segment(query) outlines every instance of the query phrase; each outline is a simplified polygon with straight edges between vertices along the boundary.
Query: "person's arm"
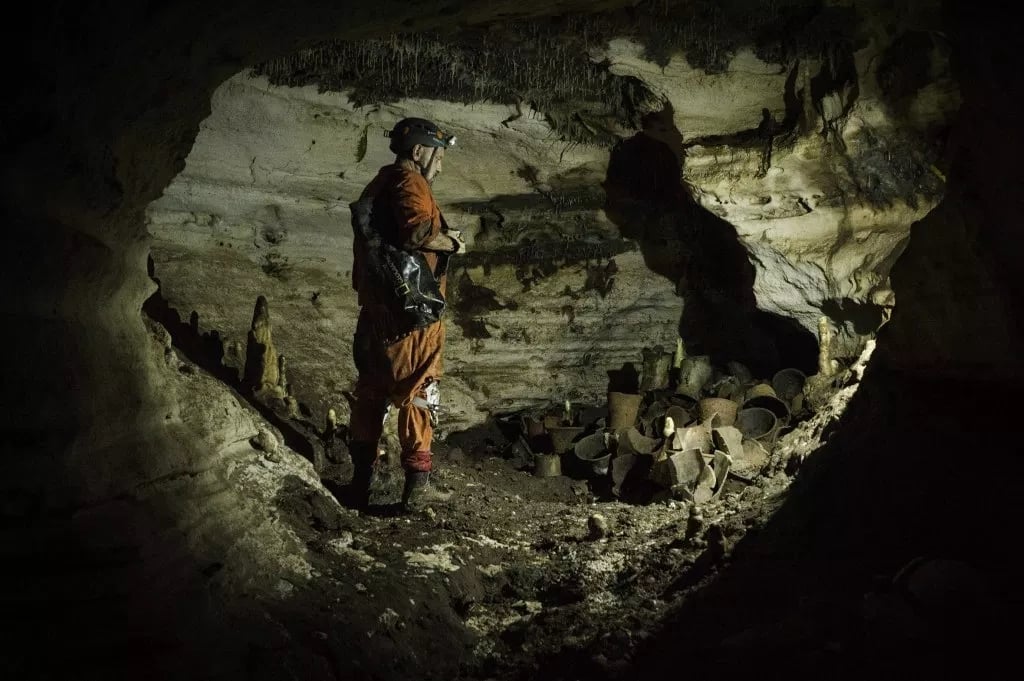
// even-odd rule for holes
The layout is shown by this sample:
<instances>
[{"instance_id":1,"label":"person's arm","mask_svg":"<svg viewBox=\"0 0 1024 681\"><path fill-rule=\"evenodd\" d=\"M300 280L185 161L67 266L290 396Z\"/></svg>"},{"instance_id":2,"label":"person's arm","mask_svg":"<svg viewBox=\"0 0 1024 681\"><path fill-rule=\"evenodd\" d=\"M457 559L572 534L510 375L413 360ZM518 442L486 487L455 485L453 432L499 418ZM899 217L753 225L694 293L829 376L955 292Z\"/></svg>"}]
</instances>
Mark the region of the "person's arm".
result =
<instances>
[{"instance_id":1,"label":"person's arm","mask_svg":"<svg viewBox=\"0 0 1024 681\"><path fill-rule=\"evenodd\" d=\"M404 250L453 250L454 242L442 233L440 213L432 196L428 183L421 176L410 173L404 176L396 188L394 207L400 245Z\"/></svg>"},{"instance_id":2,"label":"person's arm","mask_svg":"<svg viewBox=\"0 0 1024 681\"><path fill-rule=\"evenodd\" d=\"M454 252L458 250L459 246L458 242L445 233L439 233L421 247L424 250L429 250L447 252Z\"/></svg>"}]
</instances>

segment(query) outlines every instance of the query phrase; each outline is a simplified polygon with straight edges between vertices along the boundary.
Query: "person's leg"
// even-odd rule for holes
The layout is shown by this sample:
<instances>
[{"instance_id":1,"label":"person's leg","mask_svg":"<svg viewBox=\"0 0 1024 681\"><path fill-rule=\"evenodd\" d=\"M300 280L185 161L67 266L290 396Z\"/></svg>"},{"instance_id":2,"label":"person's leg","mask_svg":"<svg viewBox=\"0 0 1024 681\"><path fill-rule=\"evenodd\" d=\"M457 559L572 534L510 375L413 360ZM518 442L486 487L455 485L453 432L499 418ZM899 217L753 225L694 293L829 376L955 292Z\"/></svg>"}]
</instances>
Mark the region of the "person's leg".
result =
<instances>
[{"instance_id":1,"label":"person's leg","mask_svg":"<svg viewBox=\"0 0 1024 681\"><path fill-rule=\"evenodd\" d=\"M441 373L441 357L445 335L442 322L418 330L387 348L387 353L391 363L394 378L393 403L399 407L398 418L398 435L401 446L401 462L406 474L406 486L402 500L407 506L412 494L427 488L432 464L431 448L436 420L436 408L439 401L438 383Z\"/></svg>"},{"instance_id":2,"label":"person's leg","mask_svg":"<svg viewBox=\"0 0 1024 681\"><path fill-rule=\"evenodd\" d=\"M404 469L408 471L429 472L432 467L431 449L436 418L436 404L439 393L437 380L429 379L428 385L420 385L411 398L399 408L397 424L399 441L402 447L401 461Z\"/></svg>"},{"instance_id":3,"label":"person's leg","mask_svg":"<svg viewBox=\"0 0 1024 681\"><path fill-rule=\"evenodd\" d=\"M360 390L357 384L350 424L350 434L349 451L353 466L351 485L353 497L352 502L354 506L362 508L369 504L369 490L374 469L378 456L379 441L383 430L383 421L387 407L387 398L382 391L371 388Z\"/></svg>"},{"instance_id":4,"label":"person's leg","mask_svg":"<svg viewBox=\"0 0 1024 681\"><path fill-rule=\"evenodd\" d=\"M353 343L353 356L359 375L353 394L354 399L349 424L349 450L353 465L353 474L351 485L353 496L352 503L358 507L364 507L368 504L370 483L378 454L378 448L389 399L389 374L385 366L386 359L383 353L383 346L378 342L372 310L364 307L360 312Z\"/></svg>"}]
</instances>

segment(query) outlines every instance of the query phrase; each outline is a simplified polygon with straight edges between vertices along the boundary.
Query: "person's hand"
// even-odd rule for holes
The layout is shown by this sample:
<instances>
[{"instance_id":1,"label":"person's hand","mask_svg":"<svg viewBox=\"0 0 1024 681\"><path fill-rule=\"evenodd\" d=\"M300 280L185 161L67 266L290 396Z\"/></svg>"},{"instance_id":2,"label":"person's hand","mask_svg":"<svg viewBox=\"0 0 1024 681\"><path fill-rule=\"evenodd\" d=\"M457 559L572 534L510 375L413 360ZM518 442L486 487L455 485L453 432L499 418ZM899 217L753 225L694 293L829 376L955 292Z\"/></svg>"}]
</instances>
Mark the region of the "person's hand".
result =
<instances>
[{"instance_id":1,"label":"person's hand","mask_svg":"<svg viewBox=\"0 0 1024 681\"><path fill-rule=\"evenodd\" d=\"M463 238L460 230L449 229L446 234L454 243L454 248L452 252L465 253L467 246Z\"/></svg>"}]
</instances>

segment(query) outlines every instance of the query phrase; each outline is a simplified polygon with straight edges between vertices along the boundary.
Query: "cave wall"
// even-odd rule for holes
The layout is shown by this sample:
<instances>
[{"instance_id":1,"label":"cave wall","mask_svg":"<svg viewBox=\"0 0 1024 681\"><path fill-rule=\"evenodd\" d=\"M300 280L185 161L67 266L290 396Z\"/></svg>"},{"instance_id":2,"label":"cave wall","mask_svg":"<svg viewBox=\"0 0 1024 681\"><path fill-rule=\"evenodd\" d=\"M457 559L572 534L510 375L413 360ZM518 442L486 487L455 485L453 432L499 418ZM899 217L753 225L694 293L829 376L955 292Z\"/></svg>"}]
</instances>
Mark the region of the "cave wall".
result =
<instances>
[{"instance_id":1,"label":"cave wall","mask_svg":"<svg viewBox=\"0 0 1024 681\"><path fill-rule=\"evenodd\" d=\"M383 132L404 115L427 116L460 138L435 189L451 223L467 235L471 251L454 262L445 398L447 428L462 429L489 414L566 398L600 403L609 370L640 359L642 347L672 348L678 331L693 353L710 353L718 363L741 360L766 377L784 365L814 371L818 317L827 316L836 328L833 355L852 358L890 314L894 300L887 273L906 242L910 224L933 208L944 188L936 143L957 109L959 89L949 75L947 46L924 40L902 48L912 34L901 21L879 26L864 18L858 44L837 43L829 55L767 62L745 47L710 72L692 64L693 52L668 56L658 64L645 44L614 34L629 28L583 20L560 27L528 22L503 29L515 37L542 34L554 69L608 69L604 80L647 92L646 112L614 150L598 137L575 141L561 125L569 106L550 93L537 101L459 103L395 96L387 87L425 94L419 76L444 79L438 90L447 97L500 96L519 82L510 73L516 59L536 78L534 56L500 52L469 70L472 40L487 41L487 32L367 43L342 43L274 61L230 78L218 90L182 173L146 211L160 292L183 317L196 313L199 333L217 333L227 349L245 338L253 296L266 292L298 395L321 422L328 406L347 412L341 393L355 382L349 347L357 310L347 283L352 250L347 206L389 156ZM587 27L613 36L577 63L563 54ZM584 100L575 116L599 133L608 120ZM893 54L926 64L895 96L891 82L910 78ZM431 66L439 52L450 55L455 81ZM423 61L415 71L391 63L389 50ZM473 93L458 89L459 78L478 83Z\"/></svg>"},{"instance_id":2,"label":"cave wall","mask_svg":"<svg viewBox=\"0 0 1024 681\"><path fill-rule=\"evenodd\" d=\"M342 94L318 93L312 88L278 88L241 73L219 88L184 170L148 210L155 272L167 301L185 317L196 311L201 333L217 330L227 344L245 340L254 295L268 295L278 350L288 356L292 384L321 420L330 405L346 420L348 404L339 395L355 382L350 346L358 310L351 286L352 238L348 206L382 166L393 161L383 133L404 115L436 119L459 140L434 188L450 225L463 231L469 249L452 262L444 395L445 429L460 429L481 421L490 412L511 411L562 399L600 401L607 386L607 371L641 359L642 347L675 348L680 308L673 281L651 276L637 245L625 239L602 212L607 150L559 142L548 125L534 112L504 123L516 110L508 106L413 100L375 107L356 107Z\"/></svg>"}]
</instances>

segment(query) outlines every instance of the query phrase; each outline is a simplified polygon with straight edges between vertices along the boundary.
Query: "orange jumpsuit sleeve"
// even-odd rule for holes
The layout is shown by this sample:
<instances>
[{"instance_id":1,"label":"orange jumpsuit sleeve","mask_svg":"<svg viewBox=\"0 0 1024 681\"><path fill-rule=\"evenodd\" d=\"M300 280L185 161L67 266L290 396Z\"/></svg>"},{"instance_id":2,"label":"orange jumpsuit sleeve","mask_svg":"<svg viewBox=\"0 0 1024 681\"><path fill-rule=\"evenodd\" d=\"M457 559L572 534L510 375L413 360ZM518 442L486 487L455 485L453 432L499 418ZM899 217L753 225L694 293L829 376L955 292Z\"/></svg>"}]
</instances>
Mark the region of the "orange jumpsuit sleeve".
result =
<instances>
[{"instance_id":1,"label":"orange jumpsuit sleeve","mask_svg":"<svg viewBox=\"0 0 1024 681\"><path fill-rule=\"evenodd\" d=\"M440 232L441 224L440 212L427 182L419 173L405 172L396 187L393 205L398 232L399 241L403 249L410 251L420 249Z\"/></svg>"}]
</instances>

